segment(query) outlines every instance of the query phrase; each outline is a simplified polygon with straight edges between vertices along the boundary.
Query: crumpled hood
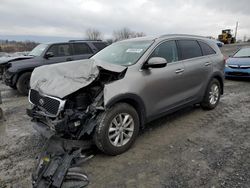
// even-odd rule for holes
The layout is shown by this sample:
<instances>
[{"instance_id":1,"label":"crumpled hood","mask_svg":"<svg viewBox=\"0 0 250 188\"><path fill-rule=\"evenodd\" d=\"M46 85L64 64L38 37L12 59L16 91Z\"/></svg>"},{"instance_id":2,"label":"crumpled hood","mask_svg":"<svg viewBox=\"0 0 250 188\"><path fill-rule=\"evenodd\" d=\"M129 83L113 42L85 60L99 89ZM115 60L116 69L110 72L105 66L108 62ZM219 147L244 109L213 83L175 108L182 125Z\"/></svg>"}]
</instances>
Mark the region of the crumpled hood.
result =
<instances>
[{"instance_id":1,"label":"crumpled hood","mask_svg":"<svg viewBox=\"0 0 250 188\"><path fill-rule=\"evenodd\" d=\"M32 74L30 81L30 88L36 90L43 94L60 98L63 98L68 95L88 85L94 81L97 77L101 68L109 71L118 73L122 72L127 68L122 66L96 61L93 59L82 60L74 61L63 63L42 66L35 69Z\"/></svg>"},{"instance_id":2,"label":"crumpled hood","mask_svg":"<svg viewBox=\"0 0 250 188\"><path fill-rule=\"evenodd\" d=\"M14 61L25 60L26 59L30 59L34 57L32 56L18 56L16 57L1 57L0 60L0 65L3 64Z\"/></svg>"}]
</instances>

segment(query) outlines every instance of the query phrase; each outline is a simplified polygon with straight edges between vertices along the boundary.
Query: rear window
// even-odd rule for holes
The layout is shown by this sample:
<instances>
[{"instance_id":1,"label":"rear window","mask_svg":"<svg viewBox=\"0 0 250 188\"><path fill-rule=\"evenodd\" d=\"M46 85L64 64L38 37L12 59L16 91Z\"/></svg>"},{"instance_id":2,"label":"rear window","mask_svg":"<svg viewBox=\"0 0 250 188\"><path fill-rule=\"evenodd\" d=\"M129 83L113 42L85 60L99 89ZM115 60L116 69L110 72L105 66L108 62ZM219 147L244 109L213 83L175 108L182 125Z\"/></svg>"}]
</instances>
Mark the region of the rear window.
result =
<instances>
[{"instance_id":1,"label":"rear window","mask_svg":"<svg viewBox=\"0 0 250 188\"><path fill-rule=\"evenodd\" d=\"M181 60L182 60L198 57L202 56L202 52L200 47L197 41L193 40L180 40L179 39L178 44L180 50L181 56Z\"/></svg>"},{"instance_id":2,"label":"rear window","mask_svg":"<svg viewBox=\"0 0 250 188\"><path fill-rule=\"evenodd\" d=\"M203 42L199 41L199 45L200 44L204 57L206 55L216 54L216 52L207 44Z\"/></svg>"},{"instance_id":3,"label":"rear window","mask_svg":"<svg viewBox=\"0 0 250 188\"><path fill-rule=\"evenodd\" d=\"M85 43L74 43L73 45L74 51L74 55L78 55L91 54L92 52L89 46Z\"/></svg>"},{"instance_id":4,"label":"rear window","mask_svg":"<svg viewBox=\"0 0 250 188\"><path fill-rule=\"evenodd\" d=\"M97 43L98 42L92 44L99 50L99 51L105 48L107 45L106 43L101 42Z\"/></svg>"}]
</instances>

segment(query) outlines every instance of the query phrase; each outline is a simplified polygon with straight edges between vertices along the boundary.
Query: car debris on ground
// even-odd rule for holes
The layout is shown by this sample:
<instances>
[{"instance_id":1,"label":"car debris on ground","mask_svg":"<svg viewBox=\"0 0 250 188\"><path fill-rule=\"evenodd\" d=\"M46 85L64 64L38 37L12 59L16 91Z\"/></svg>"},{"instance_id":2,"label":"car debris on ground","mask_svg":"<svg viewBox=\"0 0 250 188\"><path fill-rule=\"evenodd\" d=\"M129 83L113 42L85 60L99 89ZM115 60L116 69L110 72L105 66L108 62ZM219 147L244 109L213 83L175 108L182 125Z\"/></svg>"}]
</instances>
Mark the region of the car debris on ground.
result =
<instances>
[{"instance_id":1,"label":"car debris on ground","mask_svg":"<svg viewBox=\"0 0 250 188\"><path fill-rule=\"evenodd\" d=\"M47 188L52 187L57 188L62 187L73 188L79 188L87 186L89 182L87 175L83 172L82 168L76 167L80 164L93 157L92 151L91 149L92 143L87 141L63 139L56 136L52 136L52 137L48 139L41 154L40 154L38 158L38 162L34 171L32 175L32 184L34 188L42 188L46 187Z\"/></svg>"}]
</instances>

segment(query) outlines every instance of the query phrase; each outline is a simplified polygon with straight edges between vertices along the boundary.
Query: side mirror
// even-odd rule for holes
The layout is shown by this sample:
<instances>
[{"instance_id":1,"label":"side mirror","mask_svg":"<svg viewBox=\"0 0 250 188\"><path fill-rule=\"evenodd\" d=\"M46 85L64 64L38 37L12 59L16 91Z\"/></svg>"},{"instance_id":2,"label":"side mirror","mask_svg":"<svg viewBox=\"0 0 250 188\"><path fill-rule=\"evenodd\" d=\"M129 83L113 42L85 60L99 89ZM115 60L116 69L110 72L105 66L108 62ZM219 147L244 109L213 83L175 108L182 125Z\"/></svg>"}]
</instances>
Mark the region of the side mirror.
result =
<instances>
[{"instance_id":1,"label":"side mirror","mask_svg":"<svg viewBox=\"0 0 250 188\"><path fill-rule=\"evenodd\" d=\"M159 57L153 57L149 59L143 66L144 69L153 68L161 68L166 66L167 64L167 60L165 58Z\"/></svg>"},{"instance_id":2,"label":"side mirror","mask_svg":"<svg viewBox=\"0 0 250 188\"><path fill-rule=\"evenodd\" d=\"M47 59L52 58L50 57L54 57L54 56L53 52L47 52L44 57Z\"/></svg>"}]
</instances>

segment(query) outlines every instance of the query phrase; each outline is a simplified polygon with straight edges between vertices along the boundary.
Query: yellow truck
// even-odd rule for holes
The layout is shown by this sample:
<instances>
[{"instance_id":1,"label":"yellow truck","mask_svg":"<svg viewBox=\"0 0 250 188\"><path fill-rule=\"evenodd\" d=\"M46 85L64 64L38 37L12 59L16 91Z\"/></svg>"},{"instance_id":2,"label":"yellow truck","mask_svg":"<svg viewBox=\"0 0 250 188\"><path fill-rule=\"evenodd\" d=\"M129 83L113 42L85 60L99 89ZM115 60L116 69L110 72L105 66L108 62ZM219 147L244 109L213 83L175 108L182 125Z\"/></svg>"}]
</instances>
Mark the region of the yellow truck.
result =
<instances>
[{"instance_id":1,"label":"yellow truck","mask_svg":"<svg viewBox=\"0 0 250 188\"><path fill-rule=\"evenodd\" d=\"M234 36L233 38L232 30L230 29L224 29L226 30L222 30L222 32L218 37L218 39L219 41L224 43L227 44L235 43L236 42L236 38Z\"/></svg>"}]
</instances>

